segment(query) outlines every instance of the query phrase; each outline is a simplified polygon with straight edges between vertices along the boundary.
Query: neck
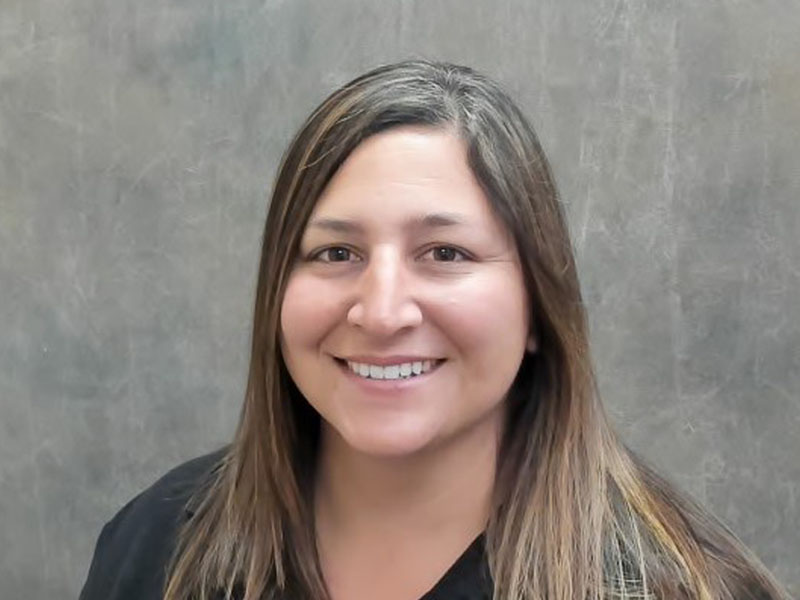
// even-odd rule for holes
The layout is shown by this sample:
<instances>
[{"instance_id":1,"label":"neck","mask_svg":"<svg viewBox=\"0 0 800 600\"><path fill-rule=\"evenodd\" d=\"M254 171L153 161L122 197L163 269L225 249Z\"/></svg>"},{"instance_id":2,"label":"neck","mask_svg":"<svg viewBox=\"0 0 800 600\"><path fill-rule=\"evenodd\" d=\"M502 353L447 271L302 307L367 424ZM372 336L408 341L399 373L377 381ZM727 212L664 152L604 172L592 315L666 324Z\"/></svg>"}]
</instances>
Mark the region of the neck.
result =
<instances>
[{"instance_id":1,"label":"neck","mask_svg":"<svg viewBox=\"0 0 800 600\"><path fill-rule=\"evenodd\" d=\"M404 457L378 457L361 453L348 445L335 431L323 426L315 490L315 509L318 535L323 545L325 538L359 540L369 543L368 539L387 538L424 539L429 536L469 542L485 529L490 510L494 483L500 427L494 422L461 435L445 444Z\"/></svg>"}]
</instances>

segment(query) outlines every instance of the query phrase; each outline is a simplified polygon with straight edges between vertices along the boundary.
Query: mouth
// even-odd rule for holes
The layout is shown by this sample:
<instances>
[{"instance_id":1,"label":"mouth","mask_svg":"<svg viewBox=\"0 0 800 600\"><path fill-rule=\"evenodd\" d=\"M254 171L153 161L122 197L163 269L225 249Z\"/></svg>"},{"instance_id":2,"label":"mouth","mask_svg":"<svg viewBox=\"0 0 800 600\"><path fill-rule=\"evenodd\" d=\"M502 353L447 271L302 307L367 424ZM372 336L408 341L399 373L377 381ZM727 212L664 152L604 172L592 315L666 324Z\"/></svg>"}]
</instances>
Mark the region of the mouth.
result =
<instances>
[{"instance_id":1,"label":"mouth","mask_svg":"<svg viewBox=\"0 0 800 600\"><path fill-rule=\"evenodd\" d=\"M351 361L333 356L334 360L347 375L365 382L386 383L395 383L421 379L435 372L447 359L429 359L399 363L391 365L376 365Z\"/></svg>"}]
</instances>

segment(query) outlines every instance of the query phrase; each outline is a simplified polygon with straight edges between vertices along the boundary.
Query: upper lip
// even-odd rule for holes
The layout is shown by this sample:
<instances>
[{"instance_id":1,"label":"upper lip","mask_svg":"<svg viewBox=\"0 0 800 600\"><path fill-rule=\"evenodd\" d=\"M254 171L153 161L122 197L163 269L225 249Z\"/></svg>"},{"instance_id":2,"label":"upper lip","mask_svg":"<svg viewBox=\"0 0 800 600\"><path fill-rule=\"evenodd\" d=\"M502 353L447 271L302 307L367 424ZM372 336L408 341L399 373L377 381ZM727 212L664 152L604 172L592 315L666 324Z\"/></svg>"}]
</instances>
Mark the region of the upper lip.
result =
<instances>
[{"instance_id":1,"label":"upper lip","mask_svg":"<svg viewBox=\"0 0 800 600\"><path fill-rule=\"evenodd\" d=\"M427 360L433 361L441 360L435 357L429 357L416 355L401 355L379 356L357 355L337 357L343 360L360 363L370 364L379 366L384 365L391 365L404 363L423 362Z\"/></svg>"}]
</instances>

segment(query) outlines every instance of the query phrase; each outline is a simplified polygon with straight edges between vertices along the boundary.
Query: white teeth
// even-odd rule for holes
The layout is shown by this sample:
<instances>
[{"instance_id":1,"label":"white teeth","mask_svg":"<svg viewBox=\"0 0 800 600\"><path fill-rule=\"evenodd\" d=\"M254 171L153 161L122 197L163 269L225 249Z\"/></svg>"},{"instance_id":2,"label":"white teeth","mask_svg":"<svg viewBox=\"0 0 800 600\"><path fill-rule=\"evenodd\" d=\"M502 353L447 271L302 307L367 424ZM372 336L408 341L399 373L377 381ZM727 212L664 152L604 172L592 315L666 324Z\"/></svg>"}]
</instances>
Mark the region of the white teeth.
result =
<instances>
[{"instance_id":1,"label":"white teeth","mask_svg":"<svg viewBox=\"0 0 800 600\"><path fill-rule=\"evenodd\" d=\"M406 379L430 371L438 362L427 360L425 361L417 361L392 365L387 365L381 366L347 361L348 368L356 374L366 378L390 380L401 379Z\"/></svg>"}]
</instances>

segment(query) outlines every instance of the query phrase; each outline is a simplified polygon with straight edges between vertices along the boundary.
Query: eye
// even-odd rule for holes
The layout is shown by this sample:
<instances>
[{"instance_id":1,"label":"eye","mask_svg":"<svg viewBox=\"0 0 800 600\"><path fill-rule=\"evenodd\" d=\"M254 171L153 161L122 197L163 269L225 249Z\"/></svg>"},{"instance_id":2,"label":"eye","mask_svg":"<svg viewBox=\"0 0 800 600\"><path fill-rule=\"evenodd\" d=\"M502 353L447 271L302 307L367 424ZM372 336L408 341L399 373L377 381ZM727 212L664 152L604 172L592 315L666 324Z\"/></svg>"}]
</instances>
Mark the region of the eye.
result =
<instances>
[{"instance_id":1,"label":"eye","mask_svg":"<svg viewBox=\"0 0 800 600\"><path fill-rule=\"evenodd\" d=\"M308 260L329 263L341 263L350 262L350 260L355 254L348 248L341 246L332 246L313 252L308 258Z\"/></svg>"},{"instance_id":2,"label":"eye","mask_svg":"<svg viewBox=\"0 0 800 600\"><path fill-rule=\"evenodd\" d=\"M441 246L436 246L427 251L426 254L432 253L435 262L460 262L463 260L469 260L469 257L466 252L452 246L448 246L440 245Z\"/></svg>"}]
</instances>

